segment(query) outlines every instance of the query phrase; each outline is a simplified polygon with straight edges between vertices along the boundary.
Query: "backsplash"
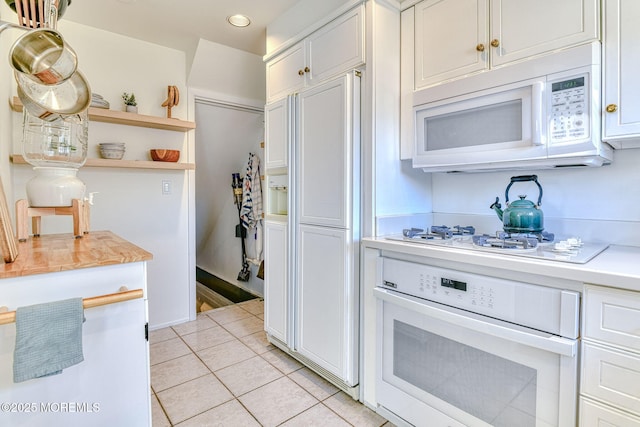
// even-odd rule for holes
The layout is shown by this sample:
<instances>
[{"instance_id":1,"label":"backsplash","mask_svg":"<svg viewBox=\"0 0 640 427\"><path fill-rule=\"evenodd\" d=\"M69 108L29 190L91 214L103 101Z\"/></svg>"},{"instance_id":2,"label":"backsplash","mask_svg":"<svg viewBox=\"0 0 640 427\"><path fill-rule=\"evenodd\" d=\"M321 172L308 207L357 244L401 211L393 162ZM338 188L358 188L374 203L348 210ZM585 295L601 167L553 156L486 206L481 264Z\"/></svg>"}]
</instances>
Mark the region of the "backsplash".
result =
<instances>
[{"instance_id":1,"label":"backsplash","mask_svg":"<svg viewBox=\"0 0 640 427\"><path fill-rule=\"evenodd\" d=\"M640 149L614 151L614 161L611 165L599 168L578 168L535 171L515 171L469 174L454 174L434 173L431 178L431 189L433 212L410 215L390 215L377 218L377 236L399 233L403 229L411 226L448 225L474 225L479 233L493 233L503 227L497 215L488 207L499 197L504 209L505 191L511 176L536 174L543 190L541 207L543 211L545 230L562 237L577 236L586 241L603 242L620 245L640 246ZM514 183L509 193L510 200L517 200L519 194L526 195L527 199L537 202L538 190L533 182Z\"/></svg>"}]
</instances>

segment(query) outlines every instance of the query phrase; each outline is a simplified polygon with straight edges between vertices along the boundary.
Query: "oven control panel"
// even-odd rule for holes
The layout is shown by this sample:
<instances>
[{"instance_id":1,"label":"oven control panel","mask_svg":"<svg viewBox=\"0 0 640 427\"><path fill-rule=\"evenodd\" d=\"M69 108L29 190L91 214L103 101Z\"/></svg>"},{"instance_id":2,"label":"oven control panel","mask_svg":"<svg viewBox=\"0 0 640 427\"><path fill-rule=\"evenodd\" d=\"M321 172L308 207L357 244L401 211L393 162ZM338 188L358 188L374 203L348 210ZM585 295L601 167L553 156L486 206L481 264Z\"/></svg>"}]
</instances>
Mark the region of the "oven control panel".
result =
<instances>
[{"instance_id":1,"label":"oven control panel","mask_svg":"<svg viewBox=\"0 0 640 427\"><path fill-rule=\"evenodd\" d=\"M389 258L382 258L382 273L380 287L415 297L443 304L556 334L567 329L567 323L577 322L579 310L580 295L576 292L513 281L406 261ZM576 325L570 330L578 330Z\"/></svg>"},{"instance_id":2,"label":"oven control panel","mask_svg":"<svg viewBox=\"0 0 640 427\"><path fill-rule=\"evenodd\" d=\"M501 312L500 305L505 303L504 298L509 299L508 290L504 290L500 294L488 283L477 283L459 275L458 272L441 273L428 271L419 271L417 274L418 286L417 288L418 294L412 296L421 297L432 300L467 309L478 307L487 310L481 310L486 313L490 313ZM508 309L508 304L505 304L505 309ZM502 303L500 296L504 297Z\"/></svg>"}]
</instances>

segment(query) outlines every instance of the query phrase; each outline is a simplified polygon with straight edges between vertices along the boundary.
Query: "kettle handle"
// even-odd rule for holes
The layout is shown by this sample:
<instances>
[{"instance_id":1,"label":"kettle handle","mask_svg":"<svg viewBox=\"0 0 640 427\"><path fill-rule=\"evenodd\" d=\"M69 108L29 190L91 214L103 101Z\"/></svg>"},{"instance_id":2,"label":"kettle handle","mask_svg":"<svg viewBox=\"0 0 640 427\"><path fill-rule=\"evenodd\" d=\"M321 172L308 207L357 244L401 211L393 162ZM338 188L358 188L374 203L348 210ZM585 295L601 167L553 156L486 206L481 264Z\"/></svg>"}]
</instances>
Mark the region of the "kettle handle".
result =
<instances>
[{"instance_id":1,"label":"kettle handle","mask_svg":"<svg viewBox=\"0 0 640 427\"><path fill-rule=\"evenodd\" d=\"M539 195L537 203L537 206L540 206L543 192L542 188L537 179L537 175L523 175L521 176L517 176L511 177L511 181L506 188L505 193L505 204L508 204L509 200L508 192L510 188L514 182L524 182L531 181L535 182L538 187L539 191Z\"/></svg>"}]
</instances>

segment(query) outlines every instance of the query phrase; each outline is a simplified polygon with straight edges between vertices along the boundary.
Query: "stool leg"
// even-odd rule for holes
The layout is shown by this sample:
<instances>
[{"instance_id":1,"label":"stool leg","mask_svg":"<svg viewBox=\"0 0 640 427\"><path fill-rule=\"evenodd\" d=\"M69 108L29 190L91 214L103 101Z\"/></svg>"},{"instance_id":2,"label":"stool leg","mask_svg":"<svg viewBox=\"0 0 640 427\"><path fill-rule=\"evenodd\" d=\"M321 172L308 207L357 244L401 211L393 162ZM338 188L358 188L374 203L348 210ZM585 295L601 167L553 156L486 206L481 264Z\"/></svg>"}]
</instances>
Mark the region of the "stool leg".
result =
<instances>
[{"instance_id":1,"label":"stool leg","mask_svg":"<svg viewBox=\"0 0 640 427\"><path fill-rule=\"evenodd\" d=\"M75 238L79 238L83 236L84 228L83 211L82 206L83 202L78 199L72 199L73 229Z\"/></svg>"},{"instance_id":2,"label":"stool leg","mask_svg":"<svg viewBox=\"0 0 640 427\"><path fill-rule=\"evenodd\" d=\"M28 240L29 232L27 223L28 213L28 209L27 200L21 199L16 202L16 232L18 240L22 242Z\"/></svg>"},{"instance_id":3,"label":"stool leg","mask_svg":"<svg viewBox=\"0 0 640 427\"><path fill-rule=\"evenodd\" d=\"M90 229L90 204L86 199L83 203L82 213L84 226L83 229L84 234L88 234Z\"/></svg>"},{"instance_id":4,"label":"stool leg","mask_svg":"<svg viewBox=\"0 0 640 427\"><path fill-rule=\"evenodd\" d=\"M33 235L34 237L38 237L40 236L41 226L41 216L33 216L32 219L32 229Z\"/></svg>"}]
</instances>

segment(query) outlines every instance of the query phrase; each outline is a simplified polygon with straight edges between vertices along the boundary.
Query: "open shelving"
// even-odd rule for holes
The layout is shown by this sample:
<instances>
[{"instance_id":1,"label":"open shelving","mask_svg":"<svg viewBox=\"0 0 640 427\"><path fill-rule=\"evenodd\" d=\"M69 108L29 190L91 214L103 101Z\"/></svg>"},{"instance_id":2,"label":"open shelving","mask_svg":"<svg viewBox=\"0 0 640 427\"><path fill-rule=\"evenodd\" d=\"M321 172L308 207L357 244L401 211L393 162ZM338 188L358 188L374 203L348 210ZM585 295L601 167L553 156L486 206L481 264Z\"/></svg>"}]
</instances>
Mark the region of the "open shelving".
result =
<instances>
[{"instance_id":1,"label":"open shelving","mask_svg":"<svg viewBox=\"0 0 640 427\"><path fill-rule=\"evenodd\" d=\"M89 120L92 121L148 128L185 132L195 129L196 125L194 122L171 118L166 118L106 109L90 107L88 111ZM178 170L194 170L196 165L192 163L176 162L160 162L148 160L118 160L95 158L88 158L84 167L134 168L143 169ZM19 97L13 97L11 104L12 109L17 112L23 112L23 105ZM10 160L15 164L27 164L23 156L19 154L13 154Z\"/></svg>"},{"instance_id":2,"label":"open shelving","mask_svg":"<svg viewBox=\"0 0 640 427\"><path fill-rule=\"evenodd\" d=\"M179 119L159 117L106 109L90 107L88 111L89 120L92 121L141 127L175 131L186 132L195 129L196 125L195 122L181 120ZM17 112L22 112L23 105L19 97L13 97L11 105L13 110Z\"/></svg>"}]
</instances>

